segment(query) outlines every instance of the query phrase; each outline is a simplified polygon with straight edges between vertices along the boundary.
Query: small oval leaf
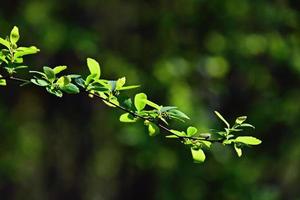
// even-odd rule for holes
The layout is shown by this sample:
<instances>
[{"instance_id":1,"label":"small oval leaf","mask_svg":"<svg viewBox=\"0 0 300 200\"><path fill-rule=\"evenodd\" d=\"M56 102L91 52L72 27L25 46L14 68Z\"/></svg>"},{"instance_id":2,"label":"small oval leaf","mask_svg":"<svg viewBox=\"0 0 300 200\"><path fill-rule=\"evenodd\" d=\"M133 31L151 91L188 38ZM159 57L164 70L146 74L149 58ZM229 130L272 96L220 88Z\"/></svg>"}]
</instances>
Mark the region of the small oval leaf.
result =
<instances>
[{"instance_id":1,"label":"small oval leaf","mask_svg":"<svg viewBox=\"0 0 300 200\"><path fill-rule=\"evenodd\" d=\"M205 154L202 149L196 149L198 150L191 148L191 151L193 159L195 163L202 163L204 162L206 158Z\"/></svg>"},{"instance_id":2,"label":"small oval leaf","mask_svg":"<svg viewBox=\"0 0 300 200\"><path fill-rule=\"evenodd\" d=\"M240 136L236 138L235 141L236 142L237 142L249 145L259 145L261 142L262 141L254 137L250 136Z\"/></svg>"},{"instance_id":3,"label":"small oval leaf","mask_svg":"<svg viewBox=\"0 0 300 200\"><path fill-rule=\"evenodd\" d=\"M136 94L134 100L134 104L137 110L138 111L142 111L145 107L146 105L147 95L143 93L138 93L140 94Z\"/></svg>"}]
</instances>

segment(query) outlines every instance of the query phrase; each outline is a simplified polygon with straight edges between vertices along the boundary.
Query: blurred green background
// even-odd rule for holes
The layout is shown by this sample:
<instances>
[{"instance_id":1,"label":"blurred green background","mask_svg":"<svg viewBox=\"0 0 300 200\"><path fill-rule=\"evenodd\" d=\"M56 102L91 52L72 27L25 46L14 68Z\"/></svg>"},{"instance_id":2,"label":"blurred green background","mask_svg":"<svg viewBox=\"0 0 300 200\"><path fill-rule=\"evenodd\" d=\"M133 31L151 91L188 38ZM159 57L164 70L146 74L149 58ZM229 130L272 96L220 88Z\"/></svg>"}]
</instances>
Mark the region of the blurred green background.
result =
<instances>
[{"instance_id":1,"label":"blurred green background","mask_svg":"<svg viewBox=\"0 0 300 200\"><path fill-rule=\"evenodd\" d=\"M28 57L27 62L34 69L39 69L46 64L53 67L65 63L74 73L86 73L85 58L90 57L96 58L102 64L102 74L107 78L114 79L125 75L130 84L143 84L136 92L145 91L151 99L165 105L176 105L193 119L189 123L195 124L202 132L212 128L221 128L222 124L215 117L212 111L217 110L232 121L238 115L248 115L250 123L256 125L256 130L247 132L262 139L264 143L254 148L246 149L242 158L237 158L232 149L216 145L207 156L207 161L201 165L193 164L189 150L175 140L167 140L161 135L150 139L142 125L121 124L117 119L121 112L106 107L97 100L80 95L76 96L67 95L61 100L36 87L19 88L15 82L0 90L0 200L46 200L59 199L86 200L135 199L192 200L199 199L233 200L250 199L257 200L300 199L300 94L299 90L300 76L300 2L284 0L267 1L257 0L157 0L146 1L136 0L85 1L73 0L11 0L1 1L0 14L0 37L8 35L13 25L19 26L22 46L36 45L42 50L38 55Z\"/></svg>"}]
</instances>

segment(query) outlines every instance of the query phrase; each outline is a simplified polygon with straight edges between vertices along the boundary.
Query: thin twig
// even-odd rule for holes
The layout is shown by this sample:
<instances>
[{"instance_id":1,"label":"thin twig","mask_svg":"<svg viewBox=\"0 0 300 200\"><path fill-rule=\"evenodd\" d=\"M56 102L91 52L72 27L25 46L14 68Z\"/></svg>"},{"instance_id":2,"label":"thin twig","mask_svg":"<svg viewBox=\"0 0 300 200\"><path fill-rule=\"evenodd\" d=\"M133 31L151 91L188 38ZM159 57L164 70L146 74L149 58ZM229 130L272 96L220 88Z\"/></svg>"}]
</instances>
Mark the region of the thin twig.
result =
<instances>
[{"instance_id":1,"label":"thin twig","mask_svg":"<svg viewBox=\"0 0 300 200\"><path fill-rule=\"evenodd\" d=\"M203 137L195 137L185 136L181 136L173 132L168 128L162 124L158 122L153 118L147 118L138 114L139 113L134 112L123 107L115 103L110 101L110 100L103 97L96 93L92 93L88 91L84 90L84 93L88 94L86 95L91 95L96 97L108 103L125 112L130 114L136 118L139 118L143 120L147 120L155 124L166 132L177 137L182 140L187 139L204 141L213 142L217 142L222 143L223 139L211 139ZM22 85L31 83L31 81L22 78L10 76L6 77L0 77L0 79L10 80L23 83Z\"/></svg>"}]
</instances>

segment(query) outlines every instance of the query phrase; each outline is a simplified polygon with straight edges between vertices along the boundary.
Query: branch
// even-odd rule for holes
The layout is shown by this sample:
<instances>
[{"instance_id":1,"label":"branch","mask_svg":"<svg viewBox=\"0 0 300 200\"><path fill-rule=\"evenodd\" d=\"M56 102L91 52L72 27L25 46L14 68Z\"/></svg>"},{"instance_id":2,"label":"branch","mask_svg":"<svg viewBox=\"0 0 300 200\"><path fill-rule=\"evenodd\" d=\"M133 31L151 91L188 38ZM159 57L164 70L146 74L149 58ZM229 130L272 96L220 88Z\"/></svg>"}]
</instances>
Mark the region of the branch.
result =
<instances>
[{"instance_id":1,"label":"branch","mask_svg":"<svg viewBox=\"0 0 300 200\"><path fill-rule=\"evenodd\" d=\"M121 110L132 115L137 118L139 118L143 120L147 120L150 121L155 124L167 133L175 136L182 140L185 139L198 140L202 141L206 141L214 143L217 142L222 143L224 139L213 139L202 137L197 137L181 136L173 132L168 128L162 124L156 121L155 119L151 118L147 118L138 114L137 113L127 109L113 102L108 99L102 97L98 94L96 93L92 93L86 90L82 90L85 94L94 96L99 99L113 105L120 110ZM0 80L2 79L9 80L16 82L19 82L23 83L20 85L29 84L32 82L29 80L17 77L11 76L4 76L6 77L1 77Z\"/></svg>"}]
</instances>

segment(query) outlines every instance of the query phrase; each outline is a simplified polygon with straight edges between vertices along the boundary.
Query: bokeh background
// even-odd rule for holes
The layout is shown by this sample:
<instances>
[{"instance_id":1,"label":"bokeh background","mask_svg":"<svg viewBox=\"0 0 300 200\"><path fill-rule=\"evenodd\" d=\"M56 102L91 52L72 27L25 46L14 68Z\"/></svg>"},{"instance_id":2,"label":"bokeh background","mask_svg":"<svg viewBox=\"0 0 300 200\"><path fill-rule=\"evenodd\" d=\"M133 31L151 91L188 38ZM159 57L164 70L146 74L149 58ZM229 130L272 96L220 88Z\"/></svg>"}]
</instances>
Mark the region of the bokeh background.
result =
<instances>
[{"instance_id":1,"label":"bokeh background","mask_svg":"<svg viewBox=\"0 0 300 200\"><path fill-rule=\"evenodd\" d=\"M250 123L256 125L256 130L246 132L264 140L261 145L244 151L244 156L238 159L233 150L216 145L207 155L207 161L201 165L193 164L189 151L177 141L165 139L163 134L151 139L142 125L121 124L118 119L121 112L107 107L97 100L80 95L75 96L65 95L61 100L36 87L19 88L16 83L10 83L8 87L0 88L0 200L57 200L64 199L81 200L148 199L178 200L210 199L235 200L248 199L259 200L300 199L300 95L299 91L300 77L300 1L276 0L272 1L254 0L148 0L112 0L108 1L86 0L11 0L1 1L0 14L0 37L6 36L14 25L20 26L21 42L23 46L36 45L42 50L38 55L28 57L26 62L34 69L39 69L44 65L54 66L62 64L69 65L69 71L86 74L85 57L94 57L102 64L102 75L111 79L126 76L130 84L143 84L136 92L145 91L151 99L165 105L176 105L193 119L187 125L194 124L202 131L223 126L213 115L213 110L218 110L231 121L238 115L248 115Z\"/></svg>"}]
</instances>

